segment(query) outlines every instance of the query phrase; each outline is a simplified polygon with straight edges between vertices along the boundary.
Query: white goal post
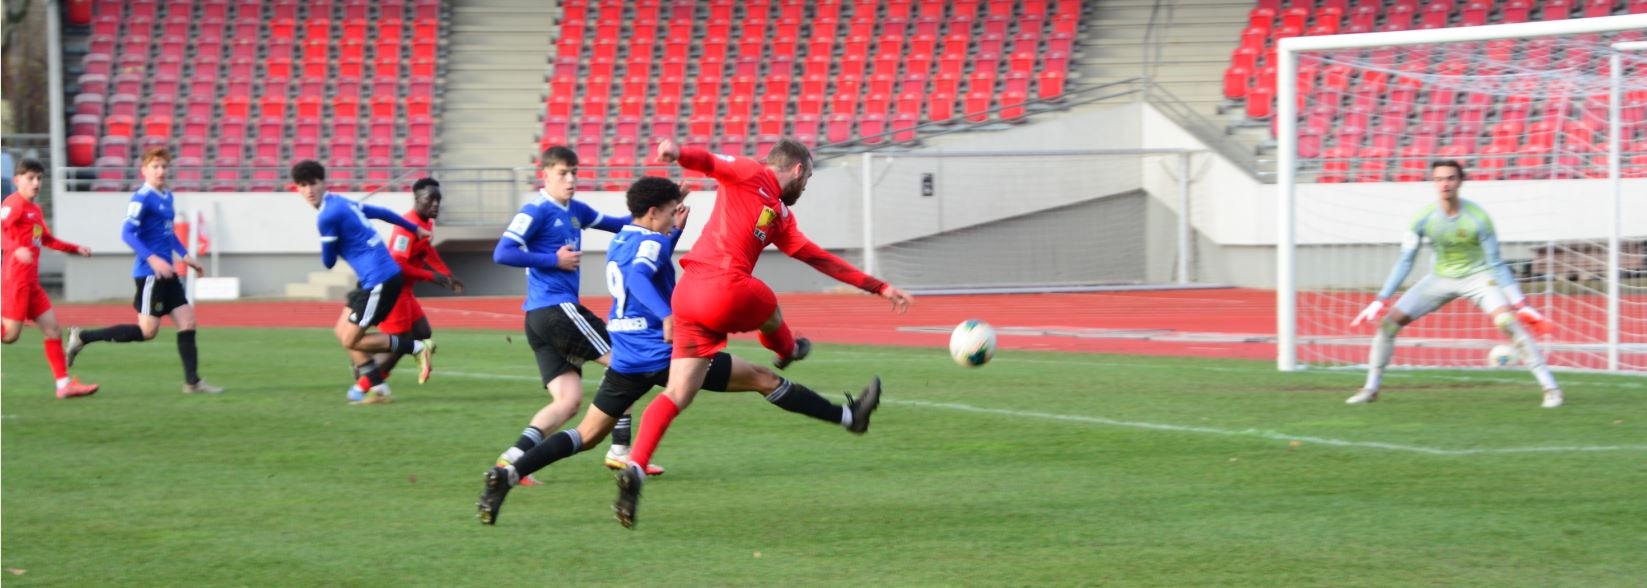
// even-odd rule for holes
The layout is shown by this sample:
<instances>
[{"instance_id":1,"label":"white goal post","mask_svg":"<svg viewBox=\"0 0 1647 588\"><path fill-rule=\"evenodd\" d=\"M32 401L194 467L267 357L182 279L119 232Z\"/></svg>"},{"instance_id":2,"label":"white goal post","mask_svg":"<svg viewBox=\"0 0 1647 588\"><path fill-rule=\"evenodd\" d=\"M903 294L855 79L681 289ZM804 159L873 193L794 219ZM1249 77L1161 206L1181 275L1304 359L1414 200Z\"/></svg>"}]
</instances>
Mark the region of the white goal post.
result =
<instances>
[{"instance_id":1,"label":"white goal post","mask_svg":"<svg viewBox=\"0 0 1647 588\"><path fill-rule=\"evenodd\" d=\"M1316 361L1300 355L1301 346L1322 343L1358 348L1363 359L1371 331L1357 338L1343 331L1330 336L1300 336L1301 312L1300 304L1299 180L1311 172L1302 163L1312 157L1300 156L1301 91L1299 87L1300 55L1318 56L1358 49L1389 48L1404 50L1419 46L1460 46L1464 43L1609 34L1647 30L1647 14L1630 15L1440 29L1284 38L1277 45L1276 109L1277 165L1277 368L1285 372L1336 361L1339 365L1356 361L1345 355L1334 360ZM1605 287L1584 298L1606 298L1586 319L1595 322L1584 330L1588 339L1579 343L1556 341L1589 354L1585 361L1564 364L1552 361L1552 367L1638 373L1647 371L1647 342L1639 331L1645 326L1642 284L1627 285L1631 292L1621 292L1621 281L1640 279L1621 271L1621 251L1634 245L1625 243L1625 185L1621 168L1622 140L1620 108L1625 106L1624 84L1639 90L1647 85L1641 79L1624 80L1622 61L1626 52L1647 48L1647 43L1606 43L1597 48L1597 54L1609 54L1610 59L1593 64L1590 78L1605 75L1593 70L1607 65L1612 84L1598 95L1608 96L1607 124L1596 129L1609 135L1606 147L1606 175L1601 175L1597 160L1586 157L1578 165L1593 166L1578 176L1550 174L1549 180L1578 177L1598 185L1605 177L1610 194L1604 199L1591 201L1595 215L1606 215L1608 228L1595 236L1595 249L1605 248L1605 269L1591 282L1605 281ZM1518 184L1513 174L1504 182L1480 182L1465 188L1465 199L1494 192L1487 184ZM1455 359L1404 363L1408 367L1464 367ZM1552 169L1579 158L1565 158L1558 152L1543 156ZM1552 251L1560 245L1553 239L1546 245L1523 243L1522 249ZM1382 257L1385 271L1396 261L1392 248ZM1384 229L1393 237L1401 233L1399 222ZM1399 211L1403 220L1418 212L1416 208ZM1544 294L1555 294L1563 286L1554 283ZM1416 266L1409 283L1425 270ZM1629 236L1633 241L1647 237L1646 233ZM1639 264L1639 254L1632 253L1631 263ZM1515 235L1500 234L1500 239L1516 239ZM1384 73L1400 76L1391 66ZM1621 350L1628 350L1629 358L1621 357ZM1371 299L1363 286L1360 295ZM1358 189L1360 195L1377 191ZM1371 224L1374 218L1356 219ZM1483 205L1492 214L1492 203ZM1351 309L1344 323L1355 315Z\"/></svg>"}]
</instances>

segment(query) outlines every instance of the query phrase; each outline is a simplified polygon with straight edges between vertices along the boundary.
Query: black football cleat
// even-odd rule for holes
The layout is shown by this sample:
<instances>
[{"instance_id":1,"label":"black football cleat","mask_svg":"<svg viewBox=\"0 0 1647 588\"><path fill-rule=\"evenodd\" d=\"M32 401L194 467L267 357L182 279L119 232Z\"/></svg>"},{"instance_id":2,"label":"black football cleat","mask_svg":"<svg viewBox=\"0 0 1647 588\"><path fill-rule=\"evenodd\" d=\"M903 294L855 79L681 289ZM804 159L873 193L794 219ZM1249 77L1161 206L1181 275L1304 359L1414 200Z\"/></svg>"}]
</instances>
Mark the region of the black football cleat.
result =
<instances>
[{"instance_id":1,"label":"black football cleat","mask_svg":"<svg viewBox=\"0 0 1647 588\"><path fill-rule=\"evenodd\" d=\"M868 431L871 414L878 408L881 394L881 382L879 377L875 376L863 390L860 396L854 399L851 395L847 395L852 416L852 423L848 430L856 434L862 434Z\"/></svg>"},{"instance_id":2,"label":"black football cleat","mask_svg":"<svg viewBox=\"0 0 1647 588\"><path fill-rule=\"evenodd\" d=\"M637 464L630 463L616 474L616 479L619 492L613 508L617 520L623 527L633 529L636 523L636 513L645 475Z\"/></svg>"},{"instance_id":3,"label":"black football cleat","mask_svg":"<svg viewBox=\"0 0 1647 588\"><path fill-rule=\"evenodd\" d=\"M778 369L786 369L791 363L805 359L810 354L811 344L809 339L802 337L796 339L796 345L794 354L790 358L776 357L773 361L773 366Z\"/></svg>"},{"instance_id":4,"label":"black football cleat","mask_svg":"<svg viewBox=\"0 0 1647 588\"><path fill-rule=\"evenodd\" d=\"M484 487L477 504L477 516L483 525L495 525L502 504L507 494L512 488L508 469L503 467L492 467L484 476Z\"/></svg>"}]
</instances>

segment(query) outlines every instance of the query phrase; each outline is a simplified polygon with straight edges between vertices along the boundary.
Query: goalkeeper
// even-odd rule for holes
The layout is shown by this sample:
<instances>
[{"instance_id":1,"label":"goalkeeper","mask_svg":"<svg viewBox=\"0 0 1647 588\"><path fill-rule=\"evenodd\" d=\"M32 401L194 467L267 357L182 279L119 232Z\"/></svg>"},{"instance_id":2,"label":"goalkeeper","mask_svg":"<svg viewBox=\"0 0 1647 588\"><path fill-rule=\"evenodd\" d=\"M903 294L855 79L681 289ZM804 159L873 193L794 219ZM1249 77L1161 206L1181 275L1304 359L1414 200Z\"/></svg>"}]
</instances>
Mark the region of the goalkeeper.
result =
<instances>
[{"instance_id":1,"label":"goalkeeper","mask_svg":"<svg viewBox=\"0 0 1647 588\"><path fill-rule=\"evenodd\" d=\"M1395 337L1403 327L1463 295L1491 316L1495 326L1510 338L1521 359L1544 389L1543 408L1555 408L1563 405L1563 394L1523 322L1546 335L1554 325L1527 304L1508 267L1502 262L1492 221L1478 204L1458 197L1465 176L1462 164L1453 159L1433 162L1430 172L1440 200L1425 207L1410 226L1402 241L1401 256L1377 297L1351 323L1352 327L1378 318L1387 300L1408 276L1422 240L1428 238L1435 255L1434 270L1405 292L1378 324L1369 359L1369 371L1364 387L1345 402L1353 405L1377 401L1382 375L1392 356Z\"/></svg>"}]
</instances>

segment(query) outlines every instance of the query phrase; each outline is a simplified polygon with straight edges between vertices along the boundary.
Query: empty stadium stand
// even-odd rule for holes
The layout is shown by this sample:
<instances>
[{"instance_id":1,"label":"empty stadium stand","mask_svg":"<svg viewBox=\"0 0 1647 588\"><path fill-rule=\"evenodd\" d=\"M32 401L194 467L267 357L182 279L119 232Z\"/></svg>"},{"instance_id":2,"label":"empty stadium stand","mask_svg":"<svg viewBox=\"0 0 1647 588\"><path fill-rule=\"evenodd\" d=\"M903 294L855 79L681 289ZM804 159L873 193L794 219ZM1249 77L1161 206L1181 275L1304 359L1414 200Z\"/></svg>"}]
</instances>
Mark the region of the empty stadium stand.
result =
<instances>
[{"instance_id":1,"label":"empty stadium stand","mask_svg":"<svg viewBox=\"0 0 1647 588\"><path fill-rule=\"evenodd\" d=\"M1418 181L1425 178L1431 158L1450 157L1471 160L1474 179L1606 177L1606 97L1583 98L1534 109L1520 96L1408 86L1386 74L1333 64L1322 67L1305 63L1299 68L1300 107L1299 157L1324 160L1316 182ZM1277 40L1293 36L1391 31L1647 13L1647 0L1301 0L1282 5L1281 0L1261 0L1252 10L1224 76L1224 97L1240 105L1248 122L1273 124L1276 82L1275 51ZM1485 49L1498 60L1537 64L1558 63L1580 68L1601 67L1586 54L1566 51L1547 38L1489 42ZM1647 177L1647 91L1633 91L1624 98L1624 172L1627 177ZM1392 70L1446 75L1464 73L1466 64L1447 59L1445 53L1384 49L1356 50L1355 59L1380 64ZM1615 40L1641 40L1641 30L1621 33ZM1469 73L1490 74L1478 66Z\"/></svg>"},{"instance_id":2,"label":"empty stadium stand","mask_svg":"<svg viewBox=\"0 0 1647 588\"><path fill-rule=\"evenodd\" d=\"M373 190L398 175L429 167L441 102L438 88L445 17L440 0L184 0L99 0L70 4L67 21L88 28L67 140L69 165L102 167L92 189L124 191L135 187L135 162L145 148L166 145L174 152L176 190L257 191L281 189L290 161L312 157L328 165L335 190Z\"/></svg>"},{"instance_id":3,"label":"empty stadium stand","mask_svg":"<svg viewBox=\"0 0 1647 588\"><path fill-rule=\"evenodd\" d=\"M906 0L817 1L647 0L616 2L562 1L539 143L574 145L584 166L609 166L612 186L644 169L646 144L654 137L679 137L687 144L740 153L761 153L787 134L815 146L862 146L914 142L923 123L1017 122L1025 118L1030 104L1062 100L1080 20L1079 0L961 0L947 3Z\"/></svg>"}]
</instances>

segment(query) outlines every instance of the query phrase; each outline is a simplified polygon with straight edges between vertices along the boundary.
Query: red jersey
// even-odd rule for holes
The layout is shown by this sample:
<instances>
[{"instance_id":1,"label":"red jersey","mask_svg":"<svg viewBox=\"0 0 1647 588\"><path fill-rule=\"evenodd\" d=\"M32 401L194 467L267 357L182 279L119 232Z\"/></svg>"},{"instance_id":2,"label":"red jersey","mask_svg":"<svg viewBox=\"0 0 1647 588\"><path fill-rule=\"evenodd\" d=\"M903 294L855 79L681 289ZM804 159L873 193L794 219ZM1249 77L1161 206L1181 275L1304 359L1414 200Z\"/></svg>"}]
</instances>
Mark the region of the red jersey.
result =
<instances>
[{"instance_id":1,"label":"red jersey","mask_svg":"<svg viewBox=\"0 0 1647 588\"><path fill-rule=\"evenodd\" d=\"M840 258L820 248L799 230L792 212L780 199L782 188L775 174L761 162L745 157L711 153L704 149L688 147L681 150L679 162L682 167L704 173L716 179L718 186L718 198L702 234L681 261L682 269L711 269L751 276L761 251L768 245L775 245L781 251L840 281L879 295L886 283L864 273Z\"/></svg>"},{"instance_id":2,"label":"red jersey","mask_svg":"<svg viewBox=\"0 0 1647 588\"><path fill-rule=\"evenodd\" d=\"M433 281L435 271L450 277L451 271L441 258L429 239L420 237L415 233L395 225L390 241L390 253L400 267L409 285L417 281ZM422 218L414 208L403 215L405 219L432 233L435 221Z\"/></svg>"},{"instance_id":3,"label":"red jersey","mask_svg":"<svg viewBox=\"0 0 1647 588\"><path fill-rule=\"evenodd\" d=\"M81 246L56 239L46 227L42 211L35 202L14 193L0 203L0 239L3 243L3 270L5 280L20 280L37 281L41 245L68 253L77 253ZM15 258L15 251L22 246L31 250L33 261L25 263Z\"/></svg>"}]
</instances>

